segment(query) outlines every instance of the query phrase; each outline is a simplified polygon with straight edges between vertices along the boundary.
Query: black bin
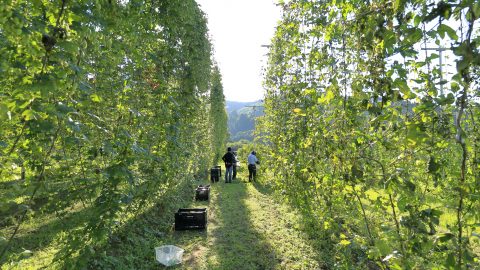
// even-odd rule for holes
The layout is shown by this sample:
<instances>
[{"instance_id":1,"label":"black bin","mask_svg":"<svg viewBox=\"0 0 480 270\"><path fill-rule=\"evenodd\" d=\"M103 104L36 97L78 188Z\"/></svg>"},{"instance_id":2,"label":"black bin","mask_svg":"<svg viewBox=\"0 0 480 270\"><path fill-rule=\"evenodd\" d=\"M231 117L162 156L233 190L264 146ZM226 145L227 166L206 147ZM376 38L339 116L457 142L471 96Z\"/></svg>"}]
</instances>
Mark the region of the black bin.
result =
<instances>
[{"instance_id":1,"label":"black bin","mask_svg":"<svg viewBox=\"0 0 480 270\"><path fill-rule=\"evenodd\" d=\"M218 172L220 178L222 176L221 171L221 166L216 166L214 167L218 169Z\"/></svg>"},{"instance_id":2,"label":"black bin","mask_svg":"<svg viewBox=\"0 0 480 270\"><path fill-rule=\"evenodd\" d=\"M207 208L199 208L195 209L187 208L180 208L175 214L175 230L190 230L205 229L207 224Z\"/></svg>"},{"instance_id":3,"label":"black bin","mask_svg":"<svg viewBox=\"0 0 480 270\"><path fill-rule=\"evenodd\" d=\"M196 192L195 199L198 200L209 200L210 185L200 185L196 188Z\"/></svg>"},{"instance_id":4,"label":"black bin","mask_svg":"<svg viewBox=\"0 0 480 270\"><path fill-rule=\"evenodd\" d=\"M221 172L220 171L217 167L213 167L213 169L212 167L210 171L211 179L210 177L211 181L212 182L218 182L220 177Z\"/></svg>"}]
</instances>

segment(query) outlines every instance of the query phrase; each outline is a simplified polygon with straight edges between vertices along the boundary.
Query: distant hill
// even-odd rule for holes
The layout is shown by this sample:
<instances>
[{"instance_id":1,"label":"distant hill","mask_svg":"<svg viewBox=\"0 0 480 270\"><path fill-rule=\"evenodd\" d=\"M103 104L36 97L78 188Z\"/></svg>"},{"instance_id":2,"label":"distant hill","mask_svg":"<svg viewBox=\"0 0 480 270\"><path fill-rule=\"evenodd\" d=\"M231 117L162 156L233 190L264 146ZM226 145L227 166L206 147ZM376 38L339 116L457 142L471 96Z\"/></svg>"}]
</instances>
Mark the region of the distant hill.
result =
<instances>
[{"instance_id":1,"label":"distant hill","mask_svg":"<svg viewBox=\"0 0 480 270\"><path fill-rule=\"evenodd\" d=\"M247 102L229 101L226 101L226 106L227 114L229 114L234 111L238 110L245 107L245 106L252 105L259 102L260 101L248 102Z\"/></svg>"},{"instance_id":2,"label":"distant hill","mask_svg":"<svg viewBox=\"0 0 480 270\"><path fill-rule=\"evenodd\" d=\"M230 141L238 141L244 139L251 141L253 140L253 132L255 128L255 117L261 116L264 114L262 105L263 101L246 102L226 101L226 108L228 115L228 127L230 135ZM260 106L255 108L246 106Z\"/></svg>"}]
</instances>

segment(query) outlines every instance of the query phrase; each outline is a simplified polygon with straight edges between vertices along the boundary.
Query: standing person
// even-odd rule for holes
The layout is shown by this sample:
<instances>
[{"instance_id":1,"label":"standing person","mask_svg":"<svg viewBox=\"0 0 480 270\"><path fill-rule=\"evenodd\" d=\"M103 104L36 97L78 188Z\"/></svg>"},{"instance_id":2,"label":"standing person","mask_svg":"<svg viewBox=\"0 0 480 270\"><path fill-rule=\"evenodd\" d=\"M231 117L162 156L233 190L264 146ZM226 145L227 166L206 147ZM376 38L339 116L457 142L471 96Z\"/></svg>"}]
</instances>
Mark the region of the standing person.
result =
<instances>
[{"instance_id":1,"label":"standing person","mask_svg":"<svg viewBox=\"0 0 480 270\"><path fill-rule=\"evenodd\" d=\"M256 175L256 164L259 164L259 162L256 156L256 152L254 151L253 151L249 154L248 158L248 162L249 178L249 182L253 180L254 181L255 181Z\"/></svg>"},{"instance_id":2,"label":"standing person","mask_svg":"<svg viewBox=\"0 0 480 270\"><path fill-rule=\"evenodd\" d=\"M234 151L233 153L235 158L233 166L233 179L236 179L237 172L238 160L237 156L237 152Z\"/></svg>"},{"instance_id":3,"label":"standing person","mask_svg":"<svg viewBox=\"0 0 480 270\"><path fill-rule=\"evenodd\" d=\"M225 183L231 183L232 179L233 167L235 161L235 157L230 146L227 148L227 152L222 158L223 162L224 160L226 170L225 175Z\"/></svg>"}]
</instances>

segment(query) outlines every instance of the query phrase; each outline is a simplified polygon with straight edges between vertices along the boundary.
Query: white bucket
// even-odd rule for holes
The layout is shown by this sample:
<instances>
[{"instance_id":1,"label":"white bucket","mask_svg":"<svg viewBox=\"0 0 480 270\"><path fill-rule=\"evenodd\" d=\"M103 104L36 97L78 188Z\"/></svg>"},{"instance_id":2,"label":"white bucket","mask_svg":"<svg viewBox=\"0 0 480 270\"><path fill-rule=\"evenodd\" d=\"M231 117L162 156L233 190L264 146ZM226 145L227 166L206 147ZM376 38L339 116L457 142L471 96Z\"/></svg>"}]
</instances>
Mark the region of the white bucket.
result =
<instances>
[{"instance_id":1,"label":"white bucket","mask_svg":"<svg viewBox=\"0 0 480 270\"><path fill-rule=\"evenodd\" d=\"M184 250L176 246L172 245L163 245L165 246L157 247L155 248L156 258L156 260L166 266L172 266L181 263Z\"/></svg>"}]
</instances>

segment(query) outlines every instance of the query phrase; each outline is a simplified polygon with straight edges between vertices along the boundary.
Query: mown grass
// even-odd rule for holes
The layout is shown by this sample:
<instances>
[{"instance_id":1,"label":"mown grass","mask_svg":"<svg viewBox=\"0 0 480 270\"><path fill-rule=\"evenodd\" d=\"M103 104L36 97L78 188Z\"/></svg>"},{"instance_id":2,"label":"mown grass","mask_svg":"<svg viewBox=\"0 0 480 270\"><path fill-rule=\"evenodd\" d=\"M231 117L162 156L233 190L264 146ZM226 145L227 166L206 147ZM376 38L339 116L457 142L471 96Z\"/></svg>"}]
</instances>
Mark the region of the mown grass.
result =
<instances>
[{"instance_id":1,"label":"mown grass","mask_svg":"<svg viewBox=\"0 0 480 270\"><path fill-rule=\"evenodd\" d=\"M175 190L141 215L130 220L109 237L105 244L95 248L95 252L88 260L87 269L164 269L155 259L154 248L166 244L176 245L184 249L183 263L170 269L322 269L321 256L309 241L307 236L300 231L301 220L298 214L289 207L275 201L269 189L258 183L246 183L246 172L240 170L237 180L230 184L225 184L222 180L212 186L210 202L198 202L193 200L193 188L198 184L206 184L207 180L194 182ZM45 216L45 220L38 224L27 223L10 251L10 262L3 265L2 269L67 269L72 267L61 262L52 263L55 253L63 248L61 240L68 232L89 218L88 209L77 208L60 220L55 215ZM174 213L180 207L208 207L208 228L202 231L173 231Z\"/></svg>"},{"instance_id":2,"label":"mown grass","mask_svg":"<svg viewBox=\"0 0 480 270\"><path fill-rule=\"evenodd\" d=\"M107 257L103 256L96 259L96 267L105 267L119 269L151 269L155 267L163 268L154 259L154 247L169 244L179 246L185 250L183 263L170 269L317 269L321 268L318 254L308 243L307 237L298 231L300 219L289 207L276 203L271 197L267 189L257 183L245 183L245 175L240 170L239 177L230 184L225 184L222 180L211 187L211 197L209 202L199 202L191 201L181 207L208 207L208 225L206 231L184 231L176 232L172 230L163 231L156 235L145 236L140 239L126 243L122 241L116 247L112 246L106 247ZM143 224L144 230L152 230L150 226ZM112 257L112 249L121 251ZM133 237L131 233L127 232L129 240Z\"/></svg>"},{"instance_id":3,"label":"mown grass","mask_svg":"<svg viewBox=\"0 0 480 270\"><path fill-rule=\"evenodd\" d=\"M13 241L6 255L6 259L0 267L2 269L68 269L75 268L71 265L66 265L62 260L54 261L56 254L66 248L67 237L72 231L81 230L95 214L94 209L79 204L63 210L61 216L56 213L37 213L25 221ZM157 234L168 229L173 221L173 216L166 214L173 212L175 208L181 207L186 202L190 202L192 189L196 183L185 183L171 188L169 193L165 193L159 203L145 209L143 214L127 222L110 235L107 244L96 247L90 265L95 269L95 260L100 257L104 258L106 262L115 262L115 250L107 250L108 245L114 246L125 237L126 248L131 241L142 243L149 234ZM0 234L4 239L12 233L13 226L1 228ZM99 269L108 269L110 264L106 263ZM0 249L7 242L0 242ZM89 258L77 258L81 261ZM126 267L122 269L136 269Z\"/></svg>"},{"instance_id":4,"label":"mown grass","mask_svg":"<svg viewBox=\"0 0 480 270\"><path fill-rule=\"evenodd\" d=\"M1 269L35 269L51 265L55 254L61 247L61 240L64 235L66 229L72 230L84 223L90 217L89 208L85 209L78 206L69 209L68 214L60 218L54 214L47 214L33 218L30 218L21 226L19 231L7 253L8 259ZM2 229L1 234L7 236L12 233L13 227ZM0 247L3 247L4 242Z\"/></svg>"}]
</instances>

